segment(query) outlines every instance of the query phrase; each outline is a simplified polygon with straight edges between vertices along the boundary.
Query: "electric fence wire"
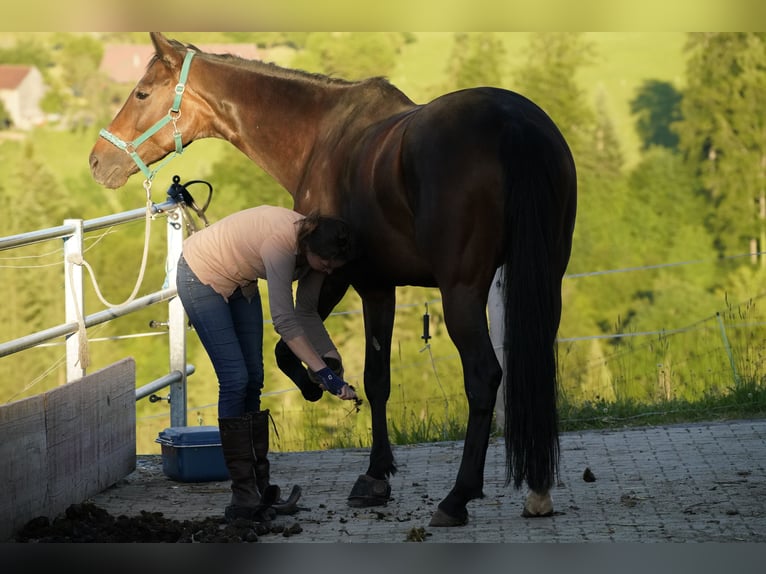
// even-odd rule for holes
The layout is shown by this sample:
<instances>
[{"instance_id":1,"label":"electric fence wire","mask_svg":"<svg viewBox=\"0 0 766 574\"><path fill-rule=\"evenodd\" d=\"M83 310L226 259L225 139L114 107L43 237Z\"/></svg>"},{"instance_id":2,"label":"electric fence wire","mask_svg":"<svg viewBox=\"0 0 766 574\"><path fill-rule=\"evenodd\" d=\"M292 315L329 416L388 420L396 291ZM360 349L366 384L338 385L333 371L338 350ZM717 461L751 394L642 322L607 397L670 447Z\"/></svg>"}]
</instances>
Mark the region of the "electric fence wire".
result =
<instances>
[{"instance_id":1,"label":"electric fence wire","mask_svg":"<svg viewBox=\"0 0 766 574\"><path fill-rule=\"evenodd\" d=\"M766 252L749 252L712 259L702 259L611 269L569 274L565 274L564 279L578 279L612 274L636 272L675 267L713 263L719 263L723 261L765 255ZM666 336L683 333L706 327L705 323L716 317L716 313L705 317L689 325L674 329L663 329L648 331L590 335L557 338L558 343L569 343L593 340L659 336ZM0 268L9 269L34 269L61 265L61 261L40 265L1 264L3 262L13 262L32 259L39 259L63 254L63 247L43 254L12 257L0 257ZM147 332L98 338L89 338L90 342L118 341L143 337L166 336L168 332ZM14 396L18 396L32 388L60 366L65 361L65 357L57 359ZM96 237L84 238L93 243L83 251L91 251L108 235L121 231L110 227ZM445 393L438 375L436 364L437 359L432 356L428 342L422 351L428 350L433 370L446 401ZM751 323L742 322L728 325L732 328L748 328L765 325L760 322ZM363 311L358 309L334 312L329 316L361 315ZM421 305L422 303L396 304L395 310L401 310ZM49 342L38 345L38 347L64 345L66 342ZM441 303L439 297L426 302L426 306ZM766 296L765 291L747 300L757 300ZM618 353L602 357L600 361L616 357ZM290 392L298 389L286 389L274 393ZM455 360L451 355L440 360ZM406 368L406 365L400 365L397 370ZM270 324L272 320L266 319L264 324Z\"/></svg>"}]
</instances>

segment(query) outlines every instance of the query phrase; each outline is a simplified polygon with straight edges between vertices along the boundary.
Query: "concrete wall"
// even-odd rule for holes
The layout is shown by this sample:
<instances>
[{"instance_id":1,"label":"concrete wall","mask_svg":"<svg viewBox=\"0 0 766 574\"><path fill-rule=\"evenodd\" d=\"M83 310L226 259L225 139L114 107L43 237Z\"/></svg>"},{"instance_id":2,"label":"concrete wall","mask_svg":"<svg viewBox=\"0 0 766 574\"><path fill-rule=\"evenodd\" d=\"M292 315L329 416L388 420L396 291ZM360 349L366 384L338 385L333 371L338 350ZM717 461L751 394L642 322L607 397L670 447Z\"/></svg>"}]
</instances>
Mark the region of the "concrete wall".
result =
<instances>
[{"instance_id":1,"label":"concrete wall","mask_svg":"<svg viewBox=\"0 0 766 574\"><path fill-rule=\"evenodd\" d=\"M82 502L122 479L135 469L136 458L135 407L135 361L127 358L104 369L42 394L0 406L0 532L0 541L8 541L17 530L33 518L45 515L52 520L70 505Z\"/></svg>"}]
</instances>

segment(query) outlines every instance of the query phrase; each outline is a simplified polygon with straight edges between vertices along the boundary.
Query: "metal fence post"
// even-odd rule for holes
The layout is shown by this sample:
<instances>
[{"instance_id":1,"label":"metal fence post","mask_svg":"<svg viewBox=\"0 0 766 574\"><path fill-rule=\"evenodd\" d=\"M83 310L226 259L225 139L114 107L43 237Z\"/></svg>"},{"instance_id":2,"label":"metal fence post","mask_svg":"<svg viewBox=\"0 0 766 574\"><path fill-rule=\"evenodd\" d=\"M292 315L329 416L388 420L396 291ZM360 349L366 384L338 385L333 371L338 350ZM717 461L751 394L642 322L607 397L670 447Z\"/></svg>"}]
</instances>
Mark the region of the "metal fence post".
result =
<instances>
[{"instance_id":1,"label":"metal fence post","mask_svg":"<svg viewBox=\"0 0 766 574\"><path fill-rule=\"evenodd\" d=\"M187 380L186 357L186 323L185 312L178 296L174 296L168 302L168 324L170 372L177 371L181 375L178 381L174 382L170 385L170 411L171 427L187 426L187 397L186 386ZM167 212L167 237L166 288L174 288L176 284L177 261L182 252L184 232L182 207L179 206Z\"/></svg>"},{"instance_id":2,"label":"metal fence post","mask_svg":"<svg viewBox=\"0 0 766 574\"><path fill-rule=\"evenodd\" d=\"M83 286L83 266L70 263L70 257L78 261L82 258L83 244L83 219L66 219L63 224L73 226L74 230L71 236L64 237L64 271L65 293L65 319L66 323L80 322L81 317L85 317ZM85 333L78 330L66 337L66 381L71 382L79 379L86 375L85 365L80 364L79 358L80 340L81 335L87 337Z\"/></svg>"}]
</instances>

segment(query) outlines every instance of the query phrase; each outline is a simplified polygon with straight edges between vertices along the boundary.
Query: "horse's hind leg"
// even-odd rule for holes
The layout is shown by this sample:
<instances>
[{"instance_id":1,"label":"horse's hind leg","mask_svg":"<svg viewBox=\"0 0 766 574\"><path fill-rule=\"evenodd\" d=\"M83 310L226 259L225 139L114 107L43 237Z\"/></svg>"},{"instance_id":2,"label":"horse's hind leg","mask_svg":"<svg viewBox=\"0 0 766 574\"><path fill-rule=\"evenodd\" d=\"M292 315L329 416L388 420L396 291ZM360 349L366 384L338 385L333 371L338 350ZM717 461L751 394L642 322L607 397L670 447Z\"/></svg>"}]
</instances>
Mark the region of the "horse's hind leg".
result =
<instances>
[{"instance_id":1,"label":"horse's hind leg","mask_svg":"<svg viewBox=\"0 0 766 574\"><path fill-rule=\"evenodd\" d=\"M469 414L462 458L454 487L440 503L430 522L430 526L459 526L467 523L468 517L466 505L472 499L483 497L484 469L497 392L502 376L502 372L491 343L486 316L486 301L480 300L472 289L453 289L448 295L442 291L446 324L450 335L460 354L464 375L464 386L469 406Z\"/></svg>"},{"instance_id":2,"label":"horse's hind leg","mask_svg":"<svg viewBox=\"0 0 766 574\"><path fill-rule=\"evenodd\" d=\"M549 491L542 493L535 492L534 490L530 490L527 495L522 513L522 516L526 518L541 517L551 516L553 513L553 505L552 498Z\"/></svg>"}]
</instances>

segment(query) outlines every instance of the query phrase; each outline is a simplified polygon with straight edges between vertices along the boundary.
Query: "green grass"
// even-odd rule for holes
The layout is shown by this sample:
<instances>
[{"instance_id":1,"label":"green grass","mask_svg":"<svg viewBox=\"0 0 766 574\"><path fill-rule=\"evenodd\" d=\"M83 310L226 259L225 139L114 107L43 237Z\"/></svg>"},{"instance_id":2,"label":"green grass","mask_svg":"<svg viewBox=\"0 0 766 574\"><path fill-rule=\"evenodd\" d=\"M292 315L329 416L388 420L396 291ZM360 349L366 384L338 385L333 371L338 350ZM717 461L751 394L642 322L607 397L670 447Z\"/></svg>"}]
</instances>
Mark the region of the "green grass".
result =
<instances>
[{"instance_id":1,"label":"green grass","mask_svg":"<svg viewBox=\"0 0 766 574\"><path fill-rule=\"evenodd\" d=\"M690 423L738 419L753 419L766 417L766 388L761 384L750 382L729 390L726 394L715 396L707 396L697 400L669 400L652 403L642 403L631 400L620 400L612 402L602 400L587 402L580 406L564 405L560 408L560 428L561 432L572 431Z\"/></svg>"},{"instance_id":2,"label":"green grass","mask_svg":"<svg viewBox=\"0 0 766 574\"><path fill-rule=\"evenodd\" d=\"M389 427L390 440L394 444L413 444L433 442L462 440L465 436L467 419L461 417L439 418L433 415L424 418L414 416L402 417L397 420L391 420Z\"/></svg>"},{"instance_id":3,"label":"green grass","mask_svg":"<svg viewBox=\"0 0 766 574\"><path fill-rule=\"evenodd\" d=\"M590 402L577 406L564 404L559 407L560 427L561 432L619 429L635 427L751 419L766 418L766 388L756 383L747 383L722 396L708 397L695 401L677 400L662 401L654 403L642 403L630 400L623 400L612 402L601 400ZM389 433L392 444L401 445L463 440L465 436L467 419L461 416L443 418L433 415L425 418L412 415L400 417L389 421ZM341 432L323 444L325 449L369 447L368 440ZM502 437L503 429L495 427L493 436Z\"/></svg>"}]
</instances>

